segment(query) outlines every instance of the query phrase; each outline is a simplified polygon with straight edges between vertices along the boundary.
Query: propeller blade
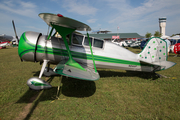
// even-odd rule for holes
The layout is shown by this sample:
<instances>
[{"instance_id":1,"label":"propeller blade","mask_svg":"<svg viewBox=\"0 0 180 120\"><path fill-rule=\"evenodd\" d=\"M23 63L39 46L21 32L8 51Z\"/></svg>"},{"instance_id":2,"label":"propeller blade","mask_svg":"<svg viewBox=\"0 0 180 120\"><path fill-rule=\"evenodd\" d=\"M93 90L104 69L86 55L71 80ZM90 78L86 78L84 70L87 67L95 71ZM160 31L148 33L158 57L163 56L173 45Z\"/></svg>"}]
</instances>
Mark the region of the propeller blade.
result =
<instances>
[{"instance_id":1,"label":"propeller blade","mask_svg":"<svg viewBox=\"0 0 180 120\"><path fill-rule=\"evenodd\" d=\"M13 19L12 22L15 34L16 38L18 41L19 44L19 39L17 35L15 26L14 21Z\"/></svg>"},{"instance_id":2,"label":"propeller blade","mask_svg":"<svg viewBox=\"0 0 180 120\"><path fill-rule=\"evenodd\" d=\"M15 26L14 21L13 19L12 22L15 34L17 41L18 39L18 45L19 43L19 39L17 35ZM20 57L21 62L23 62L23 61Z\"/></svg>"}]
</instances>

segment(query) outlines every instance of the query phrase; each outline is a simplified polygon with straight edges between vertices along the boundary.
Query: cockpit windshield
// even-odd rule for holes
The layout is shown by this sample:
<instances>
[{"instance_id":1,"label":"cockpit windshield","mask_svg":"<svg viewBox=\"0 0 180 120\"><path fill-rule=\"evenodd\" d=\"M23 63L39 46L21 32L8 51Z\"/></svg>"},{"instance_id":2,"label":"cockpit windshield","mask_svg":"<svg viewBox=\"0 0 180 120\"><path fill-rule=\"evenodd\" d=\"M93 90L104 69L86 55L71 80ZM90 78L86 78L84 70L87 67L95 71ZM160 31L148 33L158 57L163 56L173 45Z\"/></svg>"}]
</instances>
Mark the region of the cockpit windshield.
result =
<instances>
[{"instance_id":1,"label":"cockpit windshield","mask_svg":"<svg viewBox=\"0 0 180 120\"><path fill-rule=\"evenodd\" d=\"M103 45L104 41L96 39L94 39L94 42L93 47L103 48Z\"/></svg>"},{"instance_id":2,"label":"cockpit windshield","mask_svg":"<svg viewBox=\"0 0 180 120\"><path fill-rule=\"evenodd\" d=\"M76 45L80 46L78 45L83 46L89 46L89 42L88 37L87 37L83 35L81 35L73 34L72 42L75 46ZM91 44L92 47L101 48L103 48L104 42L105 41L96 38L90 37L89 37Z\"/></svg>"},{"instance_id":3,"label":"cockpit windshield","mask_svg":"<svg viewBox=\"0 0 180 120\"><path fill-rule=\"evenodd\" d=\"M73 39L72 40L73 44L79 45L83 45L82 44L84 36L79 35L75 34L73 34Z\"/></svg>"},{"instance_id":4,"label":"cockpit windshield","mask_svg":"<svg viewBox=\"0 0 180 120\"><path fill-rule=\"evenodd\" d=\"M84 45L89 46L89 42L88 37L85 37L84 41ZM92 38L90 38L91 46L92 44Z\"/></svg>"}]
</instances>

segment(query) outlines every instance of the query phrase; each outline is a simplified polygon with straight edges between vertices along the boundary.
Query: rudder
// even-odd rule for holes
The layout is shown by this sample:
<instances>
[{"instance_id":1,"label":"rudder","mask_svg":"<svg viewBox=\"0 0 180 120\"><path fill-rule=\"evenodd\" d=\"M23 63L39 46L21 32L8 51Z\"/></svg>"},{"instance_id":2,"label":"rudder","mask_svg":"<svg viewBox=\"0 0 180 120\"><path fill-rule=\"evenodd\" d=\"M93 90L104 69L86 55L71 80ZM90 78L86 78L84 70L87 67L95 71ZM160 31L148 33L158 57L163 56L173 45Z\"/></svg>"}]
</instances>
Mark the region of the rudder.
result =
<instances>
[{"instance_id":1,"label":"rudder","mask_svg":"<svg viewBox=\"0 0 180 120\"><path fill-rule=\"evenodd\" d=\"M138 59L142 62L153 65L153 66L159 66L159 69L155 69L157 68L155 67L153 71L162 70L168 69L169 68L175 65L176 63L168 61L167 60L167 44L165 40L164 42L164 40L160 38L152 37L147 43L145 47L144 48L141 53L138 54Z\"/></svg>"},{"instance_id":2,"label":"rudder","mask_svg":"<svg viewBox=\"0 0 180 120\"><path fill-rule=\"evenodd\" d=\"M143 50L142 51L142 52L138 54L138 59L141 61L149 63L156 63L160 62L159 63L163 61L166 61L167 59L167 44L165 40L164 42L164 40L160 38L152 37L147 43Z\"/></svg>"}]
</instances>

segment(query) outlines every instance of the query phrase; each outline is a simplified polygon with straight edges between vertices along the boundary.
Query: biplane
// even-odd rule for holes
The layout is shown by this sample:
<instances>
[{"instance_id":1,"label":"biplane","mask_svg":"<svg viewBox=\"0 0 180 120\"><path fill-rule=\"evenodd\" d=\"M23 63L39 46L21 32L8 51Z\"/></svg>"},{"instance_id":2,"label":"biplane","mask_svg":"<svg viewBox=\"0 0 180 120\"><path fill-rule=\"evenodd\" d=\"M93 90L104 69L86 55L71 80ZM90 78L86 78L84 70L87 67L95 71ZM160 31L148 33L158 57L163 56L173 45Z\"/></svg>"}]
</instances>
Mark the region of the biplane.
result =
<instances>
[{"instance_id":1,"label":"biplane","mask_svg":"<svg viewBox=\"0 0 180 120\"><path fill-rule=\"evenodd\" d=\"M91 28L87 25L83 23L73 19L64 16L60 14L40 13L39 16L41 18L46 22L48 26L52 28L48 35L44 35L41 33L29 31L23 33L20 39L19 43L18 52L19 56L22 61L27 61L38 62L42 63L42 67L38 78L36 77L30 78L27 82L28 86L32 89L39 90L44 89L51 88L50 84L41 79L43 73L45 74L50 73L50 75L55 75L57 74L74 78L84 80L94 81L100 78L97 68L114 69L120 69L134 71L138 71L153 72L167 69L175 65L177 63L167 61L167 46L165 41L160 38L156 38L154 37L149 40L147 44L144 48L140 54L136 54L120 46L110 42L89 36L88 31L91 31ZM87 31L87 35L83 35L76 32L77 31ZM56 66L53 70L48 66L51 64L55 64ZM61 36L61 38L55 37L55 35L58 32ZM55 33L52 33L55 28Z\"/></svg>"}]
</instances>

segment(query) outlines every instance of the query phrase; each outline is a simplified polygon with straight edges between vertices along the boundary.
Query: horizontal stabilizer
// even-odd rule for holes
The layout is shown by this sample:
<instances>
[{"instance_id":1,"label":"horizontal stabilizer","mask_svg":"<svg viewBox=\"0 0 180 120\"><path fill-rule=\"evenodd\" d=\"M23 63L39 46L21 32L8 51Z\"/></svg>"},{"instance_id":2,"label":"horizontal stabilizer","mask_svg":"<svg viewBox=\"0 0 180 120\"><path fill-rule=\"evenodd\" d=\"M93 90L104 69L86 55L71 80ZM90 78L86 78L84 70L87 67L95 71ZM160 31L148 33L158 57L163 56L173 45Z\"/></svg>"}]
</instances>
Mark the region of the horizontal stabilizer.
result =
<instances>
[{"instance_id":1,"label":"horizontal stabilizer","mask_svg":"<svg viewBox=\"0 0 180 120\"><path fill-rule=\"evenodd\" d=\"M174 66L175 65L177 64L175 63L170 61L166 61L156 62L151 63L141 60L140 59L141 62L152 65L159 66L161 67L160 70L164 70Z\"/></svg>"},{"instance_id":2,"label":"horizontal stabilizer","mask_svg":"<svg viewBox=\"0 0 180 120\"><path fill-rule=\"evenodd\" d=\"M176 63L169 61L163 61L161 62L156 62L152 64L160 66L162 66L160 67L164 70L169 68L175 65Z\"/></svg>"},{"instance_id":3,"label":"horizontal stabilizer","mask_svg":"<svg viewBox=\"0 0 180 120\"><path fill-rule=\"evenodd\" d=\"M54 72L58 73L58 74L74 78L85 80L94 81L99 79L100 77L97 71L96 73L95 70L86 66L81 65L85 70L80 69L76 67L65 64L63 63L65 62L60 62L56 67L54 70Z\"/></svg>"}]
</instances>

